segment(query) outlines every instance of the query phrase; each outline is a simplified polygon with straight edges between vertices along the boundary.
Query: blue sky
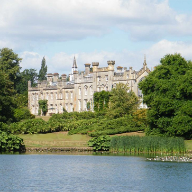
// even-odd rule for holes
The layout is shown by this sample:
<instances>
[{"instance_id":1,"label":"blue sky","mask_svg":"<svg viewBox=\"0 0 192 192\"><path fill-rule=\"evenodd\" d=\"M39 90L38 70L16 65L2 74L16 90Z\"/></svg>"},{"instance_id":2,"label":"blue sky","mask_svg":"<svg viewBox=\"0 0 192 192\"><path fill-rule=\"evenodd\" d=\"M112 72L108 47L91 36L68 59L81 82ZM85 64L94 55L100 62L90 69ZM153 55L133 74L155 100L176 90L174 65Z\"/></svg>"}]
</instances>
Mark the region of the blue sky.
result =
<instances>
[{"instance_id":1,"label":"blue sky","mask_svg":"<svg viewBox=\"0 0 192 192\"><path fill-rule=\"evenodd\" d=\"M79 71L84 70L84 64L98 61L101 67L107 65L107 60L116 60L116 67L120 65L128 68L132 66L135 70L139 70L142 66L145 53L148 65L150 69L159 64L160 59L167 54L179 53L188 60L192 60L192 1L188 0L91 0L10 0L0 0L1 4L0 11L0 48L9 47L23 59L21 64L22 69L33 68L39 70L43 56L45 56L48 68L48 72L57 72L61 74L66 73L70 73L74 55L76 57Z\"/></svg>"}]
</instances>

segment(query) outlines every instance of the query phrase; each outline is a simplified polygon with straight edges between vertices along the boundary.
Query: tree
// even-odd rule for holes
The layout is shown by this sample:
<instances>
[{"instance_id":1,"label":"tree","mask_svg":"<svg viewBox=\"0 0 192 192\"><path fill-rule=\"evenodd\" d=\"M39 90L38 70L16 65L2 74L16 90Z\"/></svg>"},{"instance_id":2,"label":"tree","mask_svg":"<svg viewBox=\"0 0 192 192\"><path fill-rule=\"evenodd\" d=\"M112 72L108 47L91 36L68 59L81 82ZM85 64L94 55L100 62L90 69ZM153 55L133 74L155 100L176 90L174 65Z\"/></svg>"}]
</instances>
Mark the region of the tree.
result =
<instances>
[{"instance_id":1,"label":"tree","mask_svg":"<svg viewBox=\"0 0 192 192\"><path fill-rule=\"evenodd\" d=\"M139 102L138 98L137 97L134 93L135 92L129 91L128 85L120 83L118 84L117 84L115 88L112 89L110 93L111 95L109 99L109 106L107 114L107 116L114 118L116 118L124 116L127 114L131 114L132 112L138 108Z\"/></svg>"},{"instance_id":2,"label":"tree","mask_svg":"<svg viewBox=\"0 0 192 192\"><path fill-rule=\"evenodd\" d=\"M173 55L167 55L159 61L161 64L155 68L155 70L148 75L141 83L140 81L139 87L142 91L144 95L144 102L148 105L147 118L149 123L149 127L148 134L161 134L169 136L182 136L186 138L192 138L192 66L191 62L187 61L179 54L175 54Z\"/></svg>"},{"instance_id":3,"label":"tree","mask_svg":"<svg viewBox=\"0 0 192 192\"><path fill-rule=\"evenodd\" d=\"M36 80L37 82L38 75L35 69L25 69L24 71L20 73L20 80L17 84L16 89L18 93L22 94L27 92L28 90L28 81L31 81L31 86L34 87L37 85Z\"/></svg>"},{"instance_id":4,"label":"tree","mask_svg":"<svg viewBox=\"0 0 192 192\"><path fill-rule=\"evenodd\" d=\"M14 89L13 88L13 84L10 80L8 74L5 73L0 70L0 122L9 123L13 121L14 117L14 110L16 105L15 104L13 100L13 96L15 93Z\"/></svg>"},{"instance_id":5,"label":"tree","mask_svg":"<svg viewBox=\"0 0 192 192\"><path fill-rule=\"evenodd\" d=\"M46 80L47 69L45 57L43 57L41 65L41 69L39 71L38 80L41 81Z\"/></svg>"},{"instance_id":6,"label":"tree","mask_svg":"<svg viewBox=\"0 0 192 192\"><path fill-rule=\"evenodd\" d=\"M13 81L13 85L15 89L16 87L16 86L19 80L20 69L21 69L20 65L19 65L22 59L18 57L18 55L14 53L12 49L7 48L4 48L0 49L0 70L8 75L9 78L12 83Z\"/></svg>"}]
</instances>

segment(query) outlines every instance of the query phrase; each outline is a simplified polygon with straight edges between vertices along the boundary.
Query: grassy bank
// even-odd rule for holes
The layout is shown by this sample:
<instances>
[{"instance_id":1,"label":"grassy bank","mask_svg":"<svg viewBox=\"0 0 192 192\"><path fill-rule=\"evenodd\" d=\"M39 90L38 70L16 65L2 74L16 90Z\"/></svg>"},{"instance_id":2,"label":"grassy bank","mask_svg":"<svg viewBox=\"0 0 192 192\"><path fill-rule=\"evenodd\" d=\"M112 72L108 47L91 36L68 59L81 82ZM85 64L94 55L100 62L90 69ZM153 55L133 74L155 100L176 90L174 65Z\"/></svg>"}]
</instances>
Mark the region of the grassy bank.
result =
<instances>
[{"instance_id":1,"label":"grassy bank","mask_svg":"<svg viewBox=\"0 0 192 192\"><path fill-rule=\"evenodd\" d=\"M28 134L22 135L24 134L17 135L22 138L23 138L25 146L28 147L86 147L88 146L87 143L90 138L89 136L85 135L76 134L74 135L68 135L67 132L54 132L56 133L38 134Z\"/></svg>"},{"instance_id":2,"label":"grassy bank","mask_svg":"<svg viewBox=\"0 0 192 192\"><path fill-rule=\"evenodd\" d=\"M86 147L88 146L87 142L92 138L86 135L77 134L73 135L68 135L67 132L54 132L56 133L38 134L24 134L26 135L21 134L18 136L24 139L24 142L27 148L28 147L70 147ZM117 134L117 136L144 136L144 133L132 132L133 133L129 133ZM188 151L192 151L192 140L185 140L185 144L187 152Z\"/></svg>"}]
</instances>

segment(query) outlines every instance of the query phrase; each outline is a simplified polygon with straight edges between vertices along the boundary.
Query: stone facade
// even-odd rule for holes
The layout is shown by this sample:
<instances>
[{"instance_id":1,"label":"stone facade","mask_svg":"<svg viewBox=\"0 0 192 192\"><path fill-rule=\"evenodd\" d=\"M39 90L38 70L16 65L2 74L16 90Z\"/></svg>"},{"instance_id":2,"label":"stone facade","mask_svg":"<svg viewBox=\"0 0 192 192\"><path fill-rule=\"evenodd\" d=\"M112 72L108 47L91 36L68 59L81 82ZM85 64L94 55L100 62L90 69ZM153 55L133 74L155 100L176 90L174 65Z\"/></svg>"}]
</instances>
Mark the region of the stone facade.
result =
<instances>
[{"instance_id":1,"label":"stone facade","mask_svg":"<svg viewBox=\"0 0 192 192\"><path fill-rule=\"evenodd\" d=\"M85 65L85 71L80 73L77 70L76 60L74 57L72 72L69 76L69 81L67 81L67 75L64 74L59 77L58 73L50 74L52 73L47 74L47 80L40 82L38 82L37 87L31 87L31 82L28 82L28 106L32 114L38 115L38 110L39 108L38 101L44 99L48 100L48 111L47 116L56 113L63 113L63 108L69 112L75 111L79 112L83 111L87 111L87 103L90 102L90 110L93 111L93 96L94 92L99 92L103 90L108 91L115 87L117 83L123 83L128 85L133 92L142 100L142 94L138 87L138 83L146 76L151 72L147 66L146 59L144 59L143 67L138 71L133 70L132 67L127 68L125 67L118 66L116 71L116 73L114 69L115 61L107 61L108 67L99 68L99 62L93 62L91 69L91 64L87 63ZM146 107L141 101L140 108Z\"/></svg>"}]
</instances>

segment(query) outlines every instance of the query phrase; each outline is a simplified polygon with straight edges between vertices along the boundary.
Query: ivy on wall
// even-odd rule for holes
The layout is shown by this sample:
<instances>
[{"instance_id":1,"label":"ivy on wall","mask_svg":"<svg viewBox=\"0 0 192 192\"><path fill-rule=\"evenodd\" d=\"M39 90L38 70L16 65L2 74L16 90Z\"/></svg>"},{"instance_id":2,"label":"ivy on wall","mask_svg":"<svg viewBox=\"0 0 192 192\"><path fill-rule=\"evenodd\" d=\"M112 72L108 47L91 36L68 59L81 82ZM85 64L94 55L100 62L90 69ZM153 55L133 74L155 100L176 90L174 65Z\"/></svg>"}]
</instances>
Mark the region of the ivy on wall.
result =
<instances>
[{"instance_id":1,"label":"ivy on wall","mask_svg":"<svg viewBox=\"0 0 192 192\"><path fill-rule=\"evenodd\" d=\"M108 108L109 100L110 96L110 92L106 91L102 90L104 91L99 92L95 92L94 95L93 100L94 98L94 111L102 111Z\"/></svg>"},{"instance_id":2,"label":"ivy on wall","mask_svg":"<svg viewBox=\"0 0 192 192\"><path fill-rule=\"evenodd\" d=\"M38 104L39 102L39 109L38 114L41 115L41 111L44 116L45 116L48 110L47 100L39 100Z\"/></svg>"}]
</instances>

